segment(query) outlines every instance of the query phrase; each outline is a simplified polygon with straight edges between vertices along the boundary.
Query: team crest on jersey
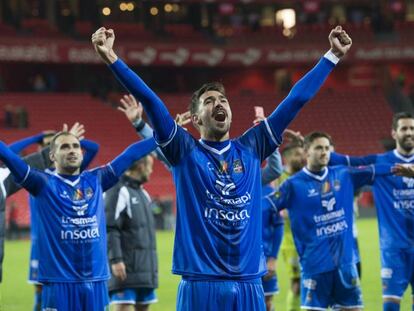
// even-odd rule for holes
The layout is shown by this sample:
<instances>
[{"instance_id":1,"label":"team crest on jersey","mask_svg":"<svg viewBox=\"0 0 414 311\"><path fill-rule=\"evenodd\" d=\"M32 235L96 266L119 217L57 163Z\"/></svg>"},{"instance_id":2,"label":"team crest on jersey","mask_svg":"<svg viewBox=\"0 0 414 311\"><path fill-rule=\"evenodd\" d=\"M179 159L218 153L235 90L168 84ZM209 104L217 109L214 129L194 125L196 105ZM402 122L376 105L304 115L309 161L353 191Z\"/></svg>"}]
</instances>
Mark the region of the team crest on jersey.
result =
<instances>
[{"instance_id":1,"label":"team crest on jersey","mask_svg":"<svg viewBox=\"0 0 414 311\"><path fill-rule=\"evenodd\" d=\"M335 191L339 191L341 187L340 181L339 180L335 180L334 182L334 186L333 186Z\"/></svg>"},{"instance_id":2,"label":"team crest on jersey","mask_svg":"<svg viewBox=\"0 0 414 311\"><path fill-rule=\"evenodd\" d=\"M242 173L243 171L243 166L240 159L236 159L233 163L233 172L236 173Z\"/></svg>"},{"instance_id":3,"label":"team crest on jersey","mask_svg":"<svg viewBox=\"0 0 414 311\"><path fill-rule=\"evenodd\" d=\"M73 200L75 201L79 201L83 199L84 197L84 196L81 189L76 189L73 195Z\"/></svg>"},{"instance_id":4,"label":"team crest on jersey","mask_svg":"<svg viewBox=\"0 0 414 311\"><path fill-rule=\"evenodd\" d=\"M92 197L94 193L92 189L92 187L91 189L90 187L85 190L85 195L86 199L88 199L92 198Z\"/></svg>"},{"instance_id":5,"label":"team crest on jersey","mask_svg":"<svg viewBox=\"0 0 414 311\"><path fill-rule=\"evenodd\" d=\"M219 172L222 174L228 174L228 163L226 161L222 160L221 162L220 160L220 168Z\"/></svg>"}]
</instances>

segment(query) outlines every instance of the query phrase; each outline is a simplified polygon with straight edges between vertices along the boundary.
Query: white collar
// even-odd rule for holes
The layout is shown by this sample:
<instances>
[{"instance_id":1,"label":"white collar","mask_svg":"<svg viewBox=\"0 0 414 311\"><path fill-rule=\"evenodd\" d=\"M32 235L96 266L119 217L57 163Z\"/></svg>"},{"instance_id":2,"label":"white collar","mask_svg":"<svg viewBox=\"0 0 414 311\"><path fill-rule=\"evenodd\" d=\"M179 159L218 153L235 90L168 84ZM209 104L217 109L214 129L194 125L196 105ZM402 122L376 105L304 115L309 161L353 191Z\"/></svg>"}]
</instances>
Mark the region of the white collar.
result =
<instances>
[{"instance_id":1,"label":"white collar","mask_svg":"<svg viewBox=\"0 0 414 311\"><path fill-rule=\"evenodd\" d=\"M227 145L220 150L217 149L210 146L205 143L200 139L199 141L202 146L206 149L210 151L219 155L223 154L224 153L230 149L231 145L231 141L229 141L228 145Z\"/></svg>"},{"instance_id":2,"label":"white collar","mask_svg":"<svg viewBox=\"0 0 414 311\"><path fill-rule=\"evenodd\" d=\"M304 172L304 173L311 177L320 181L324 180L326 177L328 173L328 167L325 167L324 169L324 173L320 176L316 174L315 174L310 171L305 167L302 169Z\"/></svg>"},{"instance_id":3,"label":"white collar","mask_svg":"<svg viewBox=\"0 0 414 311\"><path fill-rule=\"evenodd\" d=\"M80 177L79 176L76 180L72 181L61 176L55 171L45 170L45 172L51 175L53 175L55 176L64 182L68 184L73 187L77 185L79 183L80 179Z\"/></svg>"},{"instance_id":4,"label":"white collar","mask_svg":"<svg viewBox=\"0 0 414 311\"><path fill-rule=\"evenodd\" d=\"M414 159L414 154L409 157L406 157L402 155L395 149L394 148L393 152L396 157L403 161L409 163L407 162L412 162Z\"/></svg>"}]
</instances>

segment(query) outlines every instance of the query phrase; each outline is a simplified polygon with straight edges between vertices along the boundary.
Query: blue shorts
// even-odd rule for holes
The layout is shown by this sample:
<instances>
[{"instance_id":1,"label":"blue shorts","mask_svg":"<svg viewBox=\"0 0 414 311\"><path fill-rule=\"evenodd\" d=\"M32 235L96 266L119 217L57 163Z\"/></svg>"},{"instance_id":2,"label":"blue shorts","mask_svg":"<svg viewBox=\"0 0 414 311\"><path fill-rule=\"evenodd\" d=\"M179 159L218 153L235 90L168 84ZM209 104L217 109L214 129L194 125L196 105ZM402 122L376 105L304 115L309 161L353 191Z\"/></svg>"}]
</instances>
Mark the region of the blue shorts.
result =
<instances>
[{"instance_id":1,"label":"blue shorts","mask_svg":"<svg viewBox=\"0 0 414 311\"><path fill-rule=\"evenodd\" d=\"M112 291L110 295L110 304L141 304L143 305L156 303L158 300L156 296L155 289L151 288L129 288L116 291Z\"/></svg>"},{"instance_id":2,"label":"blue shorts","mask_svg":"<svg viewBox=\"0 0 414 311\"><path fill-rule=\"evenodd\" d=\"M271 278L266 280L265 281L262 277L262 284L265 296L269 296L279 293L278 280L276 275Z\"/></svg>"},{"instance_id":3,"label":"blue shorts","mask_svg":"<svg viewBox=\"0 0 414 311\"><path fill-rule=\"evenodd\" d=\"M44 283L42 293L42 310L71 311L104 311L108 307L109 301L107 283L106 279L105 281L70 283Z\"/></svg>"},{"instance_id":4,"label":"blue shorts","mask_svg":"<svg viewBox=\"0 0 414 311\"><path fill-rule=\"evenodd\" d=\"M195 310L200 311L231 311L235 310L266 311L264 295L261 278L247 281L233 281L225 280L195 281L182 279L179 285L177 296L177 302L176 309L182 311L191 311Z\"/></svg>"},{"instance_id":5,"label":"blue shorts","mask_svg":"<svg viewBox=\"0 0 414 311\"><path fill-rule=\"evenodd\" d=\"M356 265L347 265L332 271L316 274L310 274L302 273L301 278L301 309L311 309L324 310L331 306L333 309L344 308L362 308L363 306L359 279Z\"/></svg>"},{"instance_id":6,"label":"blue shorts","mask_svg":"<svg viewBox=\"0 0 414 311\"><path fill-rule=\"evenodd\" d=\"M382 268L381 271L382 285L383 297L401 299L409 284L410 284L414 295L414 250L406 250L398 249L396 250L381 250L381 264Z\"/></svg>"}]
</instances>

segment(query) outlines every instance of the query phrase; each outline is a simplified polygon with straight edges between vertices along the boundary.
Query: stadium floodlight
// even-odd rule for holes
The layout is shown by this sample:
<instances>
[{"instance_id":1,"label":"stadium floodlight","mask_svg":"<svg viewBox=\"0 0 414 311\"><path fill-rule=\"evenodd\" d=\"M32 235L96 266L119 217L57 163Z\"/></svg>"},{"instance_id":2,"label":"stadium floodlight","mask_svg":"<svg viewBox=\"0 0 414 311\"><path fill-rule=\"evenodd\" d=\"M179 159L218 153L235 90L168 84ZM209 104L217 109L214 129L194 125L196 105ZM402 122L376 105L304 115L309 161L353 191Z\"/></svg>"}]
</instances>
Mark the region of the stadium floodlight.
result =
<instances>
[{"instance_id":1,"label":"stadium floodlight","mask_svg":"<svg viewBox=\"0 0 414 311\"><path fill-rule=\"evenodd\" d=\"M104 7L102 10L102 14L106 16L109 16L111 13L111 9L108 7Z\"/></svg>"},{"instance_id":2,"label":"stadium floodlight","mask_svg":"<svg viewBox=\"0 0 414 311\"><path fill-rule=\"evenodd\" d=\"M126 7L127 11L131 12L133 11L135 7L133 2L130 2L126 4Z\"/></svg>"},{"instance_id":3,"label":"stadium floodlight","mask_svg":"<svg viewBox=\"0 0 414 311\"><path fill-rule=\"evenodd\" d=\"M158 8L154 7L151 7L150 10L150 14L154 16L158 15L159 11Z\"/></svg>"},{"instance_id":4,"label":"stadium floodlight","mask_svg":"<svg viewBox=\"0 0 414 311\"><path fill-rule=\"evenodd\" d=\"M164 5L164 8L165 12L170 13L173 11L173 6L169 3L168 3Z\"/></svg>"},{"instance_id":5,"label":"stadium floodlight","mask_svg":"<svg viewBox=\"0 0 414 311\"><path fill-rule=\"evenodd\" d=\"M276 24L281 25L282 25L284 29L289 29L293 28L296 24L296 14L294 9L281 9L283 10L278 10L275 15L276 19Z\"/></svg>"},{"instance_id":6,"label":"stadium floodlight","mask_svg":"<svg viewBox=\"0 0 414 311\"><path fill-rule=\"evenodd\" d=\"M127 4L125 2L121 2L119 6L120 10L122 11L126 11L127 9Z\"/></svg>"}]
</instances>

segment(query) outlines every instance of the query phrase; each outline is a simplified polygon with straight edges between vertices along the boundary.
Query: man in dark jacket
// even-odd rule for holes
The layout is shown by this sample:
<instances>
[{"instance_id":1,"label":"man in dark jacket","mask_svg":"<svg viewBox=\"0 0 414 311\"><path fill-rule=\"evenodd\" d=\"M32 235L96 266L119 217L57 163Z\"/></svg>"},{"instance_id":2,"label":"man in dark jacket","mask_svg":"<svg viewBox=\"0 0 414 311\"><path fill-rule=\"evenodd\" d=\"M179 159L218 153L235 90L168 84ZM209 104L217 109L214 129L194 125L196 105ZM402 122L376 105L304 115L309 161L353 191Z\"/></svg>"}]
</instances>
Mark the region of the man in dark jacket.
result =
<instances>
[{"instance_id":1,"label":"man in dark jacket","mask_svg":"<svg viewBox=\"0 0 414 311\"><path fill-rule=\"evenodd\" d=\"M115 311L148 310L150 304L157 301L155 290L158 286L158 271L155 234L155 227L151 204L151 198L142 186L149 178L152 172L153 160L150 155L138 161L125 173L116 186L105 193L105 203L107 223L108 245L108 256L110 263L112 275L109 285L111 304L115 305Z\"/></svg>"}]
</instances>

